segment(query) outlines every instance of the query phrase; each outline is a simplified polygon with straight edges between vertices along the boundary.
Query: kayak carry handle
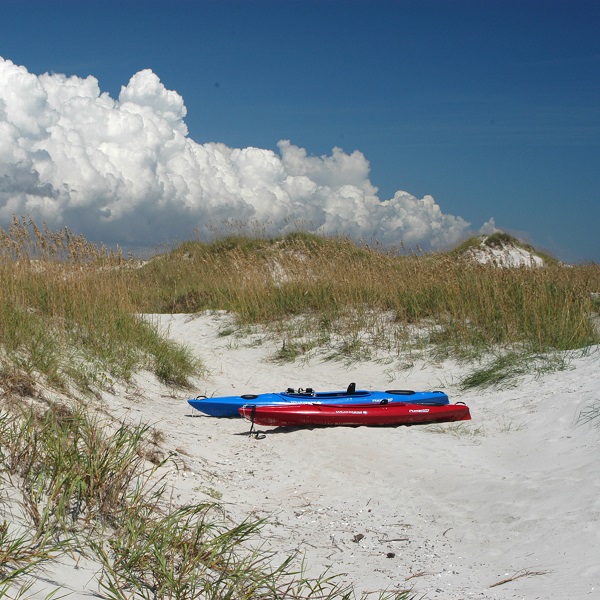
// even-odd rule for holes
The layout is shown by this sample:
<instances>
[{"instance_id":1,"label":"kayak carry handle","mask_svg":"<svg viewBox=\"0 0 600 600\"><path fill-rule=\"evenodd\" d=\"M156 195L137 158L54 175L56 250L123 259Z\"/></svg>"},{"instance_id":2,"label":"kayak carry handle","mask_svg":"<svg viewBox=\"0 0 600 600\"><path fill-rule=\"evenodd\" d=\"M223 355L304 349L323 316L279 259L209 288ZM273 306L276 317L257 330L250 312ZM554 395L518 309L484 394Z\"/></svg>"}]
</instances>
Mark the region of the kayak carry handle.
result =
<instances>
[{"instance_id":1,"label":"kayak carry handle","mask_svg":"<svg viewBox=\"0 0 600 600\"><path fill-rule=\"evenodd\" d=\"M250 405L244 405L244 408L250 408L251 412L250 419L251 423L251 427L248 435L250 437L254 436L255 439L264 439L265 436L266 435L254 430L255 426L255 415L257 406L255 403ZM247 415L244 416L247 418Z\"/></svg>"}]
</instances>

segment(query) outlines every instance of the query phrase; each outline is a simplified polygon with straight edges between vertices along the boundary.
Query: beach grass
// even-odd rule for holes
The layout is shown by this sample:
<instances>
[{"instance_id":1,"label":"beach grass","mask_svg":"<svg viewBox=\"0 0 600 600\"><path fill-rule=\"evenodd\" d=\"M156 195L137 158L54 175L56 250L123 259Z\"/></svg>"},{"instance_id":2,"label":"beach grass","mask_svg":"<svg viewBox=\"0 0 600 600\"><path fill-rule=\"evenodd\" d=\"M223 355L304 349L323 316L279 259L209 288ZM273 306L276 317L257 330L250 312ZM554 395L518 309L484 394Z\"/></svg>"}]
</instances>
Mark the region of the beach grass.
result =
<instances>
[{"instance_id":1,"label":"beach grass","mask_svg":"<svg viewBox=\"0 0 600 600\"><path fill-rule=\"evenodd\" d=\"M279 359L289 359L326 342L332 355L361 356L369 349L378 348L397 353L420 347L435 348L436 356L480 357L492 350L530 355L588 347L600 339L592 318L599 313L594 294L600 285L600 269L597 264L566 266L555 261L543 268L501 268L469 262L452 252L424 255L352 242L344 238L325 239L306 234L296 234L277 239L240 240L236 238L207 243L199 241L186 243L132 273L132 300L140 312L198 312L206 310L226 310L235 314L239 325L265 324L278 332L284 342Z\"/></svg>"},{"instance_id":2,"label":"beach grass","mask_svg":"<svg viewBox=\"0 0 600 600\"><path fill-rule=\"evenodd\" d=\"M128 380L136 371L147 369L155 373L160 380L168 384L185 386L190 376L202 373L202 365L184 348L160 336L151 323L140 317L129 297L128 282L131 263L119 252L96 246L64 229L56 232L38 228L33 222L15 218L8 231L0 230L0 366L0 383L7 378L1 372L24 378L35 374L44 378L53 387L67 390L73 386L80 391L92 391L117 380Z\"/></svg>"},{"instance_id":3,"label":"beach grass","mask_svg":"<svg viewBox=\"0 0 600 600\"><path fill-rule=\"evenodd\" d=\"M229 236L212 242L188 241L145 262L90 243L65 229L55 232L16 217L8 231L0 231L0 342L4 370L43 374L53 385L91 390L114 380L126 379L141 368L153 371L162 382L184 387L191 376L202 374L202 367L187 351L159 334L144 314L226 310L235 315L238 327L265 326L281 337L280 360L291 360L320 347L331 357L362 359L376 348L395 354L425 347L441 358L450 356L472 360L494 352L502 354L531 356L589 347L600 339L598 328L600 267L594 264L567 266L554 261L544 268L503 268L466 261L454 252L426 254L357 243L343 237L323 238L310 234L295 233L278 239Z\"/></svg>"},{"instance_id":4,"label":"beach grass","mask_svg":"<svg viewBox=\"0 0 600 600\"><path fill-rule=\"evenodd\" d=\"M44 565L66 552L74 556L89 556L101 566L98 579L102 597L114 600L153 599L179 600L236 598L241 599L357 598L350 586L339 584L340 579L326 573L317 577L307 578L292 556L276 564L273 550L265 547L259 536L264 521L255 519L233 524L219 503L207 503L173 506L170 491L159 471L169 458L158 465L146 460L152 437L148 425L132 426L108 420L100 422L88 412L55 404L44 411L32 408L0 413L0 479L3 491L19 497L19 515L8 509L9 514L0 525L0 598L24 597L33 582L25 577L43 570ZM411 597L408 593L381 593L380 598L406 600Z\"/></svg>"}]
</instances>

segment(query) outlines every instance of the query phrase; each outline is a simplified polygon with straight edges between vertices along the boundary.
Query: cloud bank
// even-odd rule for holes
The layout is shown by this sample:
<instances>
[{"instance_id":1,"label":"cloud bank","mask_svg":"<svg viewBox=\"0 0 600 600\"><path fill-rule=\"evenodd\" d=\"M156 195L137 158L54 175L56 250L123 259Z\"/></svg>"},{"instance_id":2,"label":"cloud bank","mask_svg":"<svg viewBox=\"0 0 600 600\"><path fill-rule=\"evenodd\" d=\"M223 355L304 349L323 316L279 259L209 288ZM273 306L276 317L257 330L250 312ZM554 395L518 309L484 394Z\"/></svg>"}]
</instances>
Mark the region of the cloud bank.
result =
<instances>
[{"instance_id":1,"label":"cloud bank","mask_svg":"<svg viewBox=\"0 0 600 600\"><path fill-rule=\"evenodd\" d=\"M197 143L189 137L184 119L187 111L180 94L166 88L151 70L138 71L122 89L117 100L100 91L97 79L55 74L36 75L0 56L0 226L7 227L14 215L30 217L53 228L65 226L90 240L129 247L141 247L187 239L197 231L204 237L228 223L261 224L267 233L282 233L299 229L325 234L346 234L355 239L435 249L456 243L468 232L469 224L460 217L444 214L430 195L420 199L400 190L391 199L381 200L369 179L369 162L359 150L349 154L336 147L329 156L309 156L306 151L287 140L278 141L278 152L253 147L231 148L219 143Z\"/></svg>"}]
</instances>

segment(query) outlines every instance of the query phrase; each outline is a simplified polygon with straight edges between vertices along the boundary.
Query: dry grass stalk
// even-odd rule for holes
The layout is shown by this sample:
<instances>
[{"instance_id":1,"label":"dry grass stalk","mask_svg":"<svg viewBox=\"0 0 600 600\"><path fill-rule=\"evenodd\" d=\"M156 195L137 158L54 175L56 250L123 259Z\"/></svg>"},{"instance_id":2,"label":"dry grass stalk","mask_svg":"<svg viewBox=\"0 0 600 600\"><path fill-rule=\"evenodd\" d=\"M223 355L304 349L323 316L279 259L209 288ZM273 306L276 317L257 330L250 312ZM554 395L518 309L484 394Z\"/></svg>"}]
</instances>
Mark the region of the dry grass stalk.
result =
<instances>
[{"instance_id":1,"label":"dry grass stalk","mask_svg":"<svg viewBox=\"0 0 600 600\"><path fill-rule=\"evenodd\" d=\"M497 587L524 577L545 575L549 571L539 571L521 570L514 575L505 579L499 581L489 586L489 588Z\"/></svg>"}]
</instances>

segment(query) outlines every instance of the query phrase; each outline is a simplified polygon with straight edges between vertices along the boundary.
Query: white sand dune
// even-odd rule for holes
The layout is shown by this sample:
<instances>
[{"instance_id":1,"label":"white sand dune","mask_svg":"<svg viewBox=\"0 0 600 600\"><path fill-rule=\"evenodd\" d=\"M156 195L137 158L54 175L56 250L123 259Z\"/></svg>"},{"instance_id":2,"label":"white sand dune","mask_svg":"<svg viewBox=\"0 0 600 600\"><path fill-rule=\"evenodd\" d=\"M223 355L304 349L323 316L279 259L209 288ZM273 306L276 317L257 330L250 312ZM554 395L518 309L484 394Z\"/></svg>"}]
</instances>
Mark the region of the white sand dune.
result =
<instances>
[{"instance_id":1,"label":"white sand dune","mask_svg":"<svg viewBox=\"0 0 600 600\"><path fill-rule=\"evenodd\" d=\"M113 415L151 423L165 435L164 447L176 451L185 469L170 473L176 499L183 503L205 501L217 493L234 518L241 520L250 514L269 519L263 534L284 556L297 551L304 558L310 573L317 574L328 568L362 591L412 588L426 599L600 599L600 424L578 424L579 410L600 401L600 347L571 361L567 370L540 376L529 375L514 381L512 388L459 392L457 382L464 367L455 364L425 365L417 363L409 370L401 370L396 356L348 365L316 359L277 365L268 359L278 347L266 340L219 335L231 317L221 313L191 317L183 315L154 317L173 339L188 346L211 370L194 392L211 396L272 391L309 386L319 390L342 389L353 380L363 389L444 389L454 401L464 401L471 407L472 421L437 425L390 428L321 428L288 430L261 427L262 439L248 436L249 424L241 419L216 419L192 414L186 395L170 394L149 378L140 377L125 393L104 398ZM38 580L35 589L48 591L58 582L73 599L91 597L97 589L93 564L80 563L77 569L65 562Z\"/></svg>"}]
</instances>

